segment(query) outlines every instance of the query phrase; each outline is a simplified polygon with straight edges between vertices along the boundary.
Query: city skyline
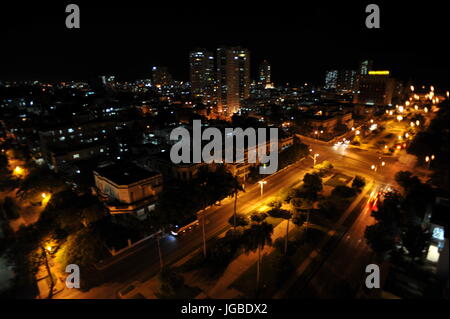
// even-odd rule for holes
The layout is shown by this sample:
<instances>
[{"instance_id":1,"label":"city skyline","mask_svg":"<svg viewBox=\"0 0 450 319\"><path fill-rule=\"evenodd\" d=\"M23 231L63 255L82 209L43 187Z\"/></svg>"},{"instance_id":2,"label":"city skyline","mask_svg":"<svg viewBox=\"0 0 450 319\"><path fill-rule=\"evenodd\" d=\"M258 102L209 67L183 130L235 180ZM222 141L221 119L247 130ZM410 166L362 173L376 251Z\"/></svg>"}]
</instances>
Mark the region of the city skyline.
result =
<instances>
[{"instance_id":1,"label":"city skyline","mask_svg":"<svg viewBox=\"0 0 450 319\"><path fill-rule=\"evenodd\" d=\"M219 2L159 3L130 0L116 5L104 0L87 2L74 3L0 3L0 299L122 299L175 300L162 303L164 315L241 315L254 316L263 305L276 318L278 310L270 308L275 299L367 299L449 299L449 101L446 11L432 1L422 8L410 3L306 3ZM301 302L285 303L298 311Z\"/></svg>"},{"instance_id":2,"label":"city skyline","mask_svg":"<svg viewBox=\"0 0 450 319\"><path fill-rule=\"evenodd\" d=\"M323 75L327 69L336 68L355 69L359 61L367 58L377 61L376 68L393 70L398 78L406 81L420 79L429 83L446 86L448 63L443 50L432 49L444 40L437 31L442 22L439 12L421 16L422 24L412 23L417 20L418 13L410 8L400 8L386 6L391 12L383 14L382 20L392 31L386 32L364 30L361 26L364 22L357 12L365 7L356 5L328 5L322 8L312 5L306 5L295 12L286 13L281 9L276 9L273 14L261 8L254 11L246 7L236 12L238 24L222 24L220 19L212 21L199 18L212 12L207 9L203 11L176 11L167 22L162 15L146 15L151 8L138 5L133 9L122 9L114 6L99 7L83 5L83 27L79 30L67 30L63 24L64 14L63 7L35 7L40 14L30 16L13 7L3 10L5 26L0 29L7 45L5 56L0 62L0 79L5 80L35 79L40 80L80 80L104 74L112 74L125 80L149 77L152 65L166 66L176 79L189 81L189 52L198 47L214 50L221 45L246 47L252 54L251 77L256 78L258 65L265 59L272 63L274 83L289 82L297 84L306 81L322 85ZM167 12L167 7L156 7L151 12ZM263 28L258 27L262 21L270 22ZM219 17L226 16L227 11L217 13Z\"/></svg>"}]
</instances>

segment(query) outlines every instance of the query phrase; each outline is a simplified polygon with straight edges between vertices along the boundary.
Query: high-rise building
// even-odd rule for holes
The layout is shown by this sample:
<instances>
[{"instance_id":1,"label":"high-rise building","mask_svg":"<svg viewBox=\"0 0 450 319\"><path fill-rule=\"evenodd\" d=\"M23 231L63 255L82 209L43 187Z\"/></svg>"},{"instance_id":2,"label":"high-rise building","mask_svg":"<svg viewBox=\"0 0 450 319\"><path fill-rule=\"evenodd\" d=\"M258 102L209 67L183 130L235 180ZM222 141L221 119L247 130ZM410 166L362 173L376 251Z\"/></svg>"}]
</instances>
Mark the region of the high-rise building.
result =
<instances>
[{"instance_id":1,"label":"high-rise building","mask_svg":"<svg viewBox=\"0 0 450 319\"><path fill-rule=\"evenodd\" d=\"M218 112L228 116L230 116L239 110L241 101L248 98L250 93L250 55L248 50L240 47L234 47L226 48L222 47L217 49L217 100Z\"/></svg>"},{"instance_id":2,"label":"high-rise building","mask_svg":"<svg viewBox=\"0 0 450 319\"><path fill-rule=\"evenodd\" d=\"M371 71L373 68L373 61L368 59L361 61L359 67L359 75L367 75L369 71Z\"/></svg>"},{"instance_id":3,"label":"high-rise building","mask_svg":"<svg viewBox=\"0 0 450 319\"><path fill-rule=\"evenodd\" d=\"M266 88L272 87L271 78L271 67L269 63L268 63L265 59L261 64L259 68L259 75L258 84L263 87Z\"/></svg>"},{"instance_id":4,"label":"high-rise building","mask_svg":"<svg viewBox=\"0 0 450 319\"><path fill-rule=\"evenodd\" d=\"M326 71L325 84L325 89L336 89L337 85L338 74L338 70L328 70L330 71Z\"/></svg>"},{"instance_id":5,"label":"high-rise building","mask_svg":"<svg viewBox=\"0 0 450 319\"><path fill-rule=\"evenodd\" d=\"M330 90L335 90L333 89L342 90L353 90L356 84L356 70L330 70L326 72L325 84L324 88Z\"/></svg>"},{"instance_id":6,"label":"high-rise building","mask_svg":"<svg viewBox=\"0 0 450 319\"><path fill-rule=\"evenodd\" d=\"M337 80L337 89L342 90L352 90L355 88L356 82L356 71L354 70L339 70Z\"/></svg>"},{"instance_id":7,"label":"high-rise building","mask_svg":"<svg viewBox=\"0 0 450 319\"><path fill-rule=\"evenodd\" d=\"M160 87L170 85L172 81L172 78L168 71L167 67L159 66L153 66L152 69L152 81L154 86L156 86Z\"/></svg>"},{"instance_id":8,"label":"high-rise building","mask_svg":"<svg viewBox=\"0 0 450 319\"><path fill-rule=\"evenodd\" d=\"M214 61L214 57L212 53L203 49L199 49L190 53L190 72L191 92L193 96L197 98L201 98L203 103L208 104L212 104L215 98L215 90Z\"/></svg>"},{"instance_id":9,"label":"high-rise building","mask_svg":"<svg viewBox=\"0 0 450 319\"><path fill-rule=\"evenodd\" d=\"M395 81L396 80L389 76L390 72L388 71L369 71L367 75L361 75L356 87L355 91L354 100L353 99L354 104L364 104L369 105L384 106L391 105L395 87L396 87Z\"/></svg>"}]
</instances>

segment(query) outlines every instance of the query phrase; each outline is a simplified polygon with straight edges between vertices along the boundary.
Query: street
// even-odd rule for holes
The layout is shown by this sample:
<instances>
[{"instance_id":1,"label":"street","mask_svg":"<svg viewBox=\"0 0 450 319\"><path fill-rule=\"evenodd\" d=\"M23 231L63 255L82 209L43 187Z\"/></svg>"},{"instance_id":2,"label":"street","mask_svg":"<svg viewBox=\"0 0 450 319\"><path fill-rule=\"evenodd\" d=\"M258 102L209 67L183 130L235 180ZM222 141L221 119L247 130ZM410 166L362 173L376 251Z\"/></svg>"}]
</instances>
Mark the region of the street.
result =
<instances>
[{"instance_id":1,"label":"street","mask_svg":"<svg viewBox=\"0 0 450 319\"><path fill-rule=\"evenodd\" d=\"M156 241L152 239L132 248L134 253L120 260L120 255L116 257L117 262L110 266L104 271L105 283L86 292L66 289L54 298L116 298L117 291L135 280L145 280L156 274L160 267ZM349 172L349 174L358 174L384 184L393 183L393 172L406 168L393 157L385 158L386 164L382 171L375 172L371 168L372 163L379 161L379 155L375 153L358 149L342 149L316 143L310 145L314 153L320 154L317 163L327 160L331 162L337 169ZM198 227L176 238L170 234L161 240L161 248L165 265L169 264L202 247L202 229ZM305 159L300 162L292 165L266 178L267 184L264 185L264 198L274 195L281 189L292 185L300 181L305 173L312 168L312 159ZM229 228L227 221L233 215L234 200L230 198L223 201L221 206L214 206L207 209L205 229L207 240L216 236ZM260 204L261 197L259 184L254 184L238 197L237 212L247 214L256 209ZM363 251L365 246L363 238L364 222L358 219L356 228L350 233L351 243ZM347 250L351 255L351 248ZM365 216L364 212L361 216Z\"/></svg>"}]
</instances>

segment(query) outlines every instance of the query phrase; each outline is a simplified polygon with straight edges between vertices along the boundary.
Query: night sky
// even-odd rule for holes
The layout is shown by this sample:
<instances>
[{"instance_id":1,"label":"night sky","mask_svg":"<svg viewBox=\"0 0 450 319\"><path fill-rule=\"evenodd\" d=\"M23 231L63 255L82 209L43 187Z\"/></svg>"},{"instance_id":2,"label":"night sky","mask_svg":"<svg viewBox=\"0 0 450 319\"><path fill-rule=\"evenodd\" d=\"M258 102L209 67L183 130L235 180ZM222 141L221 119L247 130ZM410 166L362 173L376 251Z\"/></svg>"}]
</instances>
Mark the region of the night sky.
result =
<instances>
[{"instance_id":1,"label":"night sky","mask_svg":"<svg viewBox=\"0 0 450 319\"><path fill-rule=\"evenodd\" d=\"M48 80L71 79L86 79L101 74L113 74L124 80L150 77L151 65L166 65L175 79L188 80L188 52L197 47L205 47L213 50L220 45L240 45L250 49L253 76L260 61L266 58L272 64L273 78L276 83L301 83L305 81L322 84L325 70L332 68L357 68L358 61L363 58L373 58L376 69L390 69L395 76L403 80L417 80L448 88L448 54L445 46L448 41L447 22L448 13L440 2L427 1L427 7L411 1L395 1L396 5L378 1L356 2L331 1L308 5L301 1L282 2L244 1L183 1L183 6L177 2L161 1L161 5L154 5L154 1L122 1L115 3L108 1L80 1L72 0L44 4L28 1L7 5L2 1L0 5L0 79L37 79ZM365 29L365 5L376 2L381 8L381 30ZM81 6L81 29L65 29L65 6L71 2Z\"/></svg>"}]
</instances>

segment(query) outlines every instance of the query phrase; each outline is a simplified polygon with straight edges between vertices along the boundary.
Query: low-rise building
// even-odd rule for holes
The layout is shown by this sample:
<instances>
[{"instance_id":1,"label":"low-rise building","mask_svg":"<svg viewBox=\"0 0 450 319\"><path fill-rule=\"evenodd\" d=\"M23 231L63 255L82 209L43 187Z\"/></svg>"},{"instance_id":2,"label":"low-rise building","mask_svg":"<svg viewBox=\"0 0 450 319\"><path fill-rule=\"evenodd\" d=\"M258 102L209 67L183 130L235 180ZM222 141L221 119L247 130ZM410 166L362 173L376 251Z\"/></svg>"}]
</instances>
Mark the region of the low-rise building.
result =
<instances>
[{"instance_id":1,"label":"low-rise building","mask_svg":"<svg viewBox=\"0 0 450 319\"><path fill-rule=\"evenodd\" d=\"M145 219L148 213L155 209L155 203L158 195L162 190L162 175L157 172L147 170L140 167L133 163L114 163L105 166L99 167L94 171L95 185L95 192L103 202L105 206L111 214L131 214L141 219Z\"/></svg>"},{"instance_id":2,"label":"low-rise building","mask_svg":"<svg viewBox=\"0 0 450 319\"><path fill-rule=\"evenodd\" d=\"M314 129L318 130L322 130L326 132L331 132L335 130L338 125L343 125L347 127L347 129L351 129L354 125L354 121L352 117L352 113L350 112L340 111L342 112L336 112L328 113L317 115L312 116L307 119L308 125Z\"/></svg>"}]
</instances>

